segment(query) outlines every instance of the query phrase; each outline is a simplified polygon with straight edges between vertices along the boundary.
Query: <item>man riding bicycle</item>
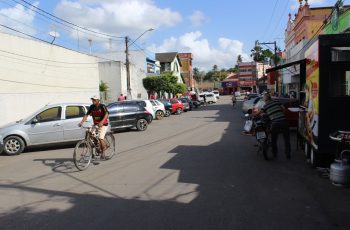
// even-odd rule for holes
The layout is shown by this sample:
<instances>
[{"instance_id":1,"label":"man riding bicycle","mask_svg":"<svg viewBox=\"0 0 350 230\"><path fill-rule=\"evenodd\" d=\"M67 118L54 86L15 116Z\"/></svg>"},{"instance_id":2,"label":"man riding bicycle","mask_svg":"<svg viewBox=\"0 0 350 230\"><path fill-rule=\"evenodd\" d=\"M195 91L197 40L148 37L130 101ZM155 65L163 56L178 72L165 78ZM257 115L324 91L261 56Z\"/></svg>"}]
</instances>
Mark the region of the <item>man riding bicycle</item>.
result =
<instances>
[{"instance_id":1,"label":"man riding bicycle","mask_svg":"<svg viewBox=\"0 0 350 230\"><path fill-rule=\"evenodd\" d=\"M105 105L100 102L100 100L99 96L93 96L91 99L93 104L90 107L87 113L79 124L79 126L83 126L82 125L87 119L90 114L93 118L94 125L98 125L99 141L100 141L101 151L101 159L105 159L105 151L107 146L104 140L106 133L108 129L108 117L109 113Z\"/></svg>"}]
</instances>

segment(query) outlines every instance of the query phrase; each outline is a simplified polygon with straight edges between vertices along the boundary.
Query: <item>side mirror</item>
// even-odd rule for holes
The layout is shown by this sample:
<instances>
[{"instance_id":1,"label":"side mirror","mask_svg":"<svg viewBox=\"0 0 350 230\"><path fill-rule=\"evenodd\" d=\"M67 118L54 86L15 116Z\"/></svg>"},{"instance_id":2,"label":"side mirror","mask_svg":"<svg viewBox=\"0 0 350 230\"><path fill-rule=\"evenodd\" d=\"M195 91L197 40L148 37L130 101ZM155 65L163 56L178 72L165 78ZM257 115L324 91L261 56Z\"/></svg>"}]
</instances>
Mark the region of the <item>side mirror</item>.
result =
<instances>
[{"instance_id":1,"label":"side mirror","mask_svg":"<svg viewBox=\"0 0 350 230\"><path fill-rule=\"evenodd\" d=\"M31 123L34 124L39 123L38 119L36 118L34 118Z\"/></svg>"}]
</instances>

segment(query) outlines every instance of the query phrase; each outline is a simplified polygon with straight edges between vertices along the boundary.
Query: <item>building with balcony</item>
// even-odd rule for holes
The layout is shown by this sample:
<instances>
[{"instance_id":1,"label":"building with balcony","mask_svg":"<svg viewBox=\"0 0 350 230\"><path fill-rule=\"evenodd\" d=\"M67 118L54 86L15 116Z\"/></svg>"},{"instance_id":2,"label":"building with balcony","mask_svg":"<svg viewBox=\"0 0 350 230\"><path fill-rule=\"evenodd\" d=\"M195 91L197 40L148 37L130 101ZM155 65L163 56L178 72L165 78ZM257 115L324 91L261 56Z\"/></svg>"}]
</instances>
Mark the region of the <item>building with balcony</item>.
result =
<instances>
[{"instance_id":1,"label":"building with balcony","mask_svg":"<svg viewBox=\"0 0 350 230\"><path fill-rule=\"evenodd\" d=\"M258 89L260 88L258 83L260 79L264 77L266 69L270 68L270 65L258 62L251 61L253 62L244 62L238 63L238 73L237 73L239 81L238 85L240 90L243 91L257 92L261 90Z\"/></svg>"},{"instance_id":2,"label":"building with balcony","mask_svg":"<svg viewBox=\"0 0 350 230\"><path fill-rule=\"evenodd\" d=\"M159 61L160 67L160 74L162 74L164 72L172 72L174 76L176 76L178 80L178 83L184 83L183 76L182 78L181 71L181 65L182 67L181 61L177 52L170 52L168 53L156 53L156 60Z\"/></svg>"}]
</instances>

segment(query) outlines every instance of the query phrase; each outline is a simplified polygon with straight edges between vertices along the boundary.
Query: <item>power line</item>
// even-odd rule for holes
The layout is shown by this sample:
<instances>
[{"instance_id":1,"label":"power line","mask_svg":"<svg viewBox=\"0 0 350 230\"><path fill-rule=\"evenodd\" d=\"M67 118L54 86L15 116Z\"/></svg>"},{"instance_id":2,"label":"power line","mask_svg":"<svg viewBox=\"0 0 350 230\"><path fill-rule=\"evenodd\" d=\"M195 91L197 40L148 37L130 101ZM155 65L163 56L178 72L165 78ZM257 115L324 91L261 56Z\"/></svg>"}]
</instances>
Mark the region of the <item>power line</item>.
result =
<instances>
[{"instance_id":1,"label":"power line","mask_svg":"<svg viewBox=\"0 0 350 230\"><path fill-rule=\"evenodd\" d=\"M94 88L90 88L74 87L65 86L53 85L49 85L33 83L18 81L3 79L0 78L0 81L13 83L22 84L32 85L39 86L47 87L60 88L77 89L96 89Z\"/></svg>"},{"instance_id":2,"label":"power line","mask_svg":"<svg viewBox=\"0 0 350 230\"><path fill-rule=\"evenodd\" d=\"M267 25L265 31L264 29L265 33L263 37L264 39L266 36L267 32L270 27L272 20L273 17L275 12L278 1L279 0L276 0L274 5L272 13L270 17L269 22Z\"/></svg>"},{"instance_id":3,"label":"power line","mask_svg":"<svg viewBox=\"0 0 350 230\"><path fill-rule=\"evenodd\" d=\"M96 34L102 35L107 37L120 39L124 39L124 37L121 37L108 34L99 32L80 26L68 21L54 15L32 4L24 0L20 0L26 4L23 4L15 0L11 0L31 10L40 13L38 12L42 12L42 13L50 16L48 18L58 23L61 23L57 21L58 20L67 24L80 29ZM36 9L38 11L36 11L32 9ZM24 5L27 4L28 6ZM57 20L53 20L56 19L58 19ZM29 6L31 7L28 7ZM51 17L53 18L50 18Z\"/></svg>"},{"instance_id":4,"label":"power line","mask_svg":"<svg viewBox=\"0 0 350 230\"><path fill-rule=\"evenodd\" d=\"M278 24L277 25L271 34L272 35L274 35L279 27L280 27L282 20L283 17L288 8L288 6L290 2L290 0L288 0L286 3L285 7L278 21Z\"/></svg>"},{"instance_id":5,"label":"power line","mask_svg":"<svg viewBox=\"0 0 350 230\"><path fill-rule=\"evenodd\" d=\"M0 52L6 53L14 55L23 57L32 59L37 60L51 62L64 64L81 65L93 64L97 64L99 62L87 63L72 63L68 62L56 61L45 59L37 58L29 56L19 54L10 52L4 50L0 50Z\"/></svg>"},{"instance_id":6,"label":"power line","mask_svg":"<svg viewBox=\"0 0 350 230\"><path fill-rule=\"evenodd\" d=\"M28 34L15 29L2 24L0 24L0 26L1 26L9 30L16 32L20 34L25 35L31 38L39 40L46 43L50 43L42 39Z\"/></svg>"}]
</instances>

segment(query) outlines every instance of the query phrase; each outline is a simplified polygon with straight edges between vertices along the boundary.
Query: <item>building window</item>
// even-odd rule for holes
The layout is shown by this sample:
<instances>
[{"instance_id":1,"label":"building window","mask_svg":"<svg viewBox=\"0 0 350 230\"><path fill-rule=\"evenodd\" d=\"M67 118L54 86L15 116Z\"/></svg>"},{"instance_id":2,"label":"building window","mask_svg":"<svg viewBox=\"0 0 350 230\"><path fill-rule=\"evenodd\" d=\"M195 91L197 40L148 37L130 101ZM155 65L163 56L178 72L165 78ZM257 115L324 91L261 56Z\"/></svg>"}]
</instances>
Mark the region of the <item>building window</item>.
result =
<instances>
[{"instance_id":1,"label":"building window","mask_svg":"<svg viewBox=\"0 0 350 230\"><path fill-rule=\"evenodd\" d=\"M350 48L348 47L332 47L331 50L332 62L350 62Z\"/></svg>"}]
</instances>

